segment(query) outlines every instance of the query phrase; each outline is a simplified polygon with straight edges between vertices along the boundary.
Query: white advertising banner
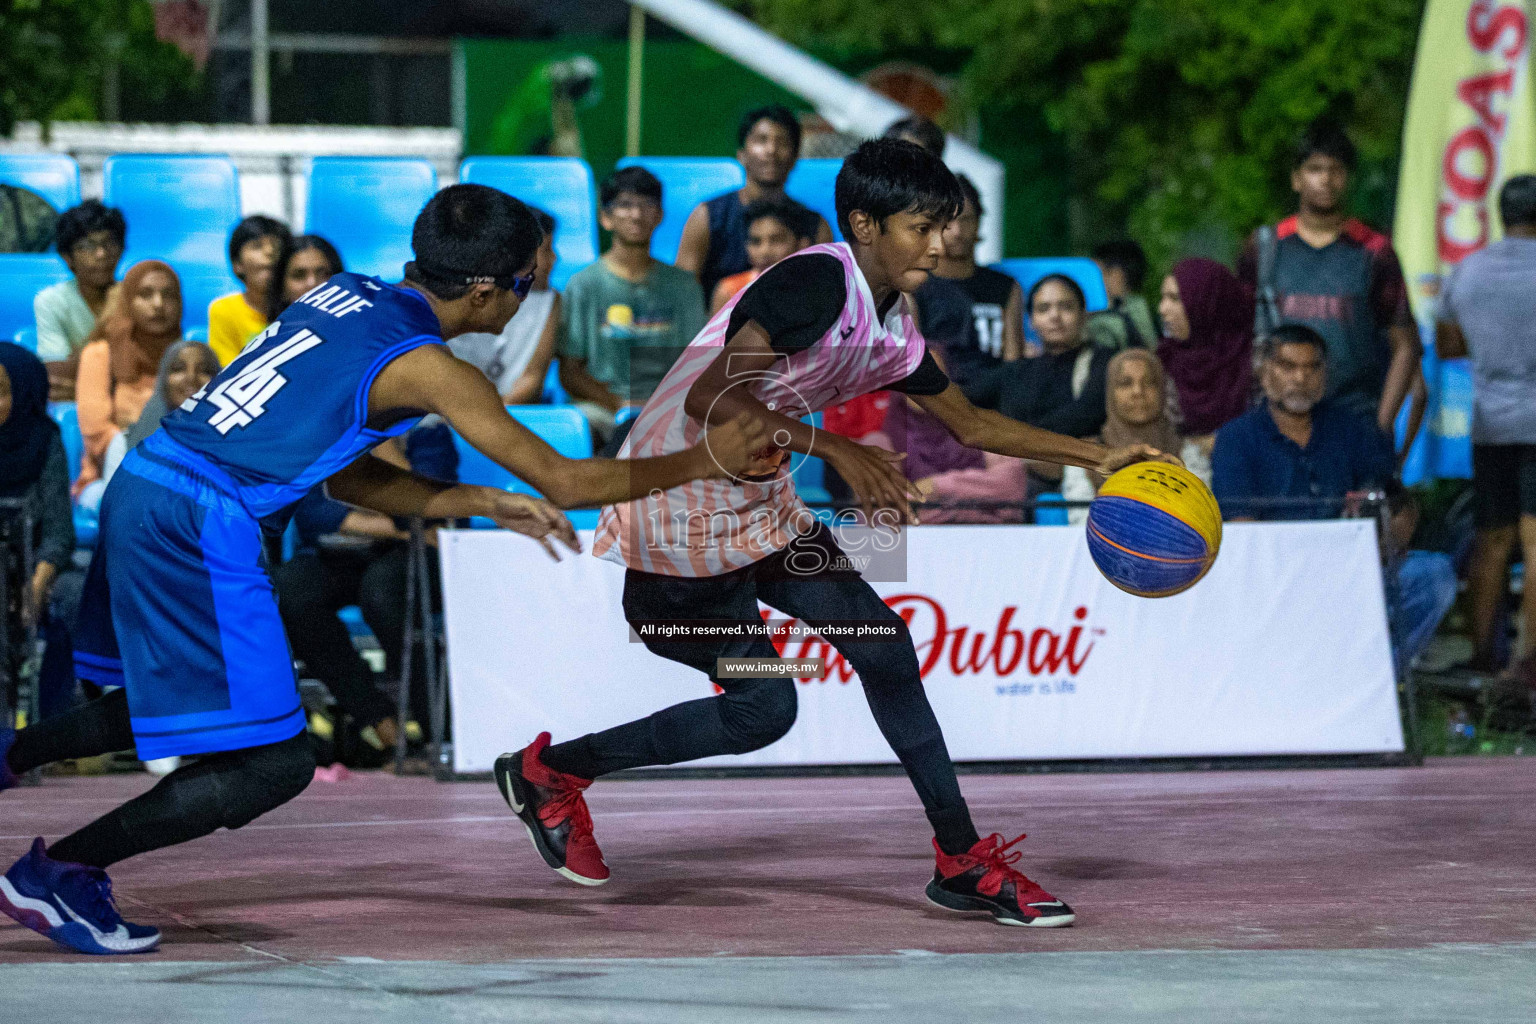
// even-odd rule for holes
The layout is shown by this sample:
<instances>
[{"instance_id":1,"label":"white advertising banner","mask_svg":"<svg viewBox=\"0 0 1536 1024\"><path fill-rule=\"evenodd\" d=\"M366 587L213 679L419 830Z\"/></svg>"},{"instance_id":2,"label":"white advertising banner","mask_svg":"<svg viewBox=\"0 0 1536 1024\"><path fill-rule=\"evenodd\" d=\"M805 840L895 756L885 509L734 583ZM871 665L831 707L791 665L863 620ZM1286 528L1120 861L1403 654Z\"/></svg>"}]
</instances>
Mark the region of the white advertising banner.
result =
<instances>
[{"instance_id":1,"label":"white advertising banner","mask_svg":"<svg viewBox=\"0 0 1536 1024\"><path fill-rule=\"evenodd\" d=\"M1219 560L1206 578L1185 594L1156 600L1133 597L1112 587L1093 566L1079 527L933 526L908 529L906 582L873 585L908 620L930 698L956 761L1401 752L1403 747L1373 522L1353 521L1227 525ZM585 554L555 562L530 540L501 531L449 531L441 543L456 772L489 772L496 757L548 729L558 742L715 692L704 674L652 654L631 636L621 609L623 568ZM782 740L752 754L700 761L697 765L808 765L894 763L853 674L818 638L787 643L783 656L828 658L827 678L800 681L798 722Z\"/></svg>"}]
</instances>

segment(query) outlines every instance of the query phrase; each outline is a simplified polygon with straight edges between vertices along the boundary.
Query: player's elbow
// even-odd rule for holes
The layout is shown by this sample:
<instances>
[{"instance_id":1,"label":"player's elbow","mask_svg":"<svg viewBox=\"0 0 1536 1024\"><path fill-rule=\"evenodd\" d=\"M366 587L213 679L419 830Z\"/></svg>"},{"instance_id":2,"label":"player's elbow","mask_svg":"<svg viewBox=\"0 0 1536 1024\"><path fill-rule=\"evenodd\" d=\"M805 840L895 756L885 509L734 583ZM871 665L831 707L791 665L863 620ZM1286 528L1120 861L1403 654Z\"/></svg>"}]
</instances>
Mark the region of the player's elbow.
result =
<instances>
[{"instance_id":1,"label":"player's elbow","mask_svg":"<svg viewBox=\"0 0 1536 1024\"><path fill-rule=\"evenodd\" d=\"M705 384L704 378L700 378L690 388L685 398L684 405L684 411L690 418L707 422L709 414L719 397L719 392Z\"/></svg>"}]
</instances>

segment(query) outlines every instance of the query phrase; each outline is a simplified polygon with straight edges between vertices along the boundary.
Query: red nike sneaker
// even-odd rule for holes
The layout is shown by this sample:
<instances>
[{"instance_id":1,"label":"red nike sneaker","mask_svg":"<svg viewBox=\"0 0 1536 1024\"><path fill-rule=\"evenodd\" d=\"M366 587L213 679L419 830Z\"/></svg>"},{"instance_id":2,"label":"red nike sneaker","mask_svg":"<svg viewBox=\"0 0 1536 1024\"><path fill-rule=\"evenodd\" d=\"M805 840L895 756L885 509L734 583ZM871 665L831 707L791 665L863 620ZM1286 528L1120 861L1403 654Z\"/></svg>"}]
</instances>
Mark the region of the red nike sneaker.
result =
<instances>
[{"instance_id":1,"label":"red nike sneaker","mask_svg":"<svg viewBox=\"0 0 1536 1024\"><path fill-rule=\"evenodd\" d=\"M1072 909L1014 868L1022 854L1010 849L1026 837L1021 835L1006 843L1000 834L995 833L978 841L967 853L954 856L945 855L935 839L936 873L925 890L929 901L943 908L960 912L983 911L991 913L998 924L1033 927L1062 927L1071 925L1076 920Z\"/></svg>"},{"instance_id":2,"label":"red nike sneaker","mask_svg":"<svg viewBox=\"0 0 1536 1024\"><path fill-rule=\"evenodd\" d=\"M555 771L544 764L539 757L550 742L550 734L544 731L524 750L501 755L495 762L494 772L499 789L509 806L524 824L536 849L546 863L564 877L583 885L596 886L607 881L611 874L593 837L593 823L582 793L593 781Z\"/></svg>"}]
</instances>

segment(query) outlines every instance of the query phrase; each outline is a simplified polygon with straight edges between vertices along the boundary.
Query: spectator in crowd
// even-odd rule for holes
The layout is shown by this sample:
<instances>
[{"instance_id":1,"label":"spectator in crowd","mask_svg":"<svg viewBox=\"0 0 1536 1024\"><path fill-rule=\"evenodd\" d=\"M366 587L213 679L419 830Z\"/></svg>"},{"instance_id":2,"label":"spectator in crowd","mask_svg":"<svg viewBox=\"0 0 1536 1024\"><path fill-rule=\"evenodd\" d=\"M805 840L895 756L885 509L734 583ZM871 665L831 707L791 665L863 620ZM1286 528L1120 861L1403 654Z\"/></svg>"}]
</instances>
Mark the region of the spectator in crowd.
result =
<instances>
[{"instance_id":1,"label":"spectator in crowd","mask_svg":"<svg viewBox=\"0 0 1536 1024\"><path fill-rule=\"evenodd\" d=\"M917 511L923 524L959 523L984 524L1025 522L1024 503L1028 494L1028 464L1023 460L968 448L956 441L940 421L926 413L911 398L892 392L880 392L887 409L882 431L861 441L906 454L901 470L926 495ZM936 363L947 370L942 348L930 348Z\"/></svg>"},{"instance_id":2,"label":"spectator in crowd","mask_svg":"<svg viewBox=\"0 0 1536 1024\"><path fill-rule=\"evenodd\" d=\"M1322 119L1305 132L1295 154L1291 183L1299 199L1299 212L1275 226L1262 228L1253 235L1239 260L1239 276L1258 301L1258 319L1266 332L1282 322L1306 324L1326 339L1328 396L1348 409L1375 421L1379 429L1389 435L1420 371L1422 345L1409 309L1407 289L1399 261L1387 238L1348 216L1346 193L1356 162L1355 146L1338 126Z\"/></svg>"},{"instance_id":3,"label":"spectator in crowd","mask_svg":"<svg viewBox=\"0 0 1536 1024\"><path fill-rule=\"evenodd\" d=\"M1536 174L1511 177L1502 189L1498 200L1506 237L1463 259L1441 292L1436 338L1436 351L1443 360L1470 355L1473 381L1473 478L1476 537L1469 578L1477 668L1495 669L1511 552L1517 538L1524 552L1527 571L1522 608L1526 648L1524 673L1536 688L1536 591L1529 569L1536 560Z\"/></svg>"},{"instance_id":4,"label":"spectator in crowd","mask_svg":"<svg viewBox=\"0 0 1536 1024\"><path fill-rule=\"evenodd\" d=\"M753 281L765 270L789 255L812 244L816 227L815 215L800 204L785 197L771 197L755 201L746 207L743 215L748 227L746 247L750 268L722 279L714 289L710 309L711 315Z\"/></svg>"},{"instance_id":5,"label":"spectator in crowd","mask_svg":"<svg viewBox=\"0 0 1536 1024\"><path fill-rule=\"evenodd\" d=\"M134 424L155 392L159 364L166 350L181 338L182 310L180 283L174 271L162 261L148 260L134 265L127 273L81 355L76 390L79 422L85 450L76 486L78 491L101 477L106 452L114 437Z\"/></svg>"},{"instance_id":6,"label":"spectator in crowd","mask_svg":"<svg viewBox=\"0 0 1536 1024\"><path fill-rule=\"evenodd\" d=\"M1141 443L1149 444L1161 451L1180 454L1187 466L1208 484L1210 480L1209 459L1193 459L1195 442L1180 438L1171 415L1168 379L1161 361L1148 349L1132 348L1118 353L1109 362L1106 373L1106 418L1097 440L1112 447ZM1091 502L1105 478L1085 469L1069 465L1063 471L1061 494L1070 502ZM1069 522L1078 523L1086 520L1086 506L1069 509Z\"/></svg>"},{"instance_id":7,"label":"spectator in crowd","mask_svg":"<svg viewBox=\"0 0 1536 1024\"><path fill-rule=\"evenodd\" d=\"M208 308L208 342L223 367L227 366L253 337L267 326L269 295L273 287L274 267L280 252L291 236L286 226L273 218L257 215L245 218L233 230L228 247L230 263L244 290L213 299Z\"/></svg>"},{"instance_id":8,"label":"spectator in crowd","mask_svg":"<svg viewBox=\"0 0 1536 1024\"><path fill-rule=\"evenodd\" d=\"M1043 346L1042 355L1004 363L963 389L973 403L1035 426L1076 437L1089 437L1098 433L1105 421L1106 370L1113 353L1088 343L1086 332L1086 304L1082 288L1068 276L1055 274L1042 278L1029 292L1024 305L1030 312L1031 324Z\"/></svg>"},{"instance_id":9,"label":"spectator in crowd","mask_svg":"<svg viewBox=\"0 0 1536 1024\"><path fill-rule=\"evenodd\" d=\"M912 115L893 122L883 133L883 137L901 139L918 145L942 160L948 142L944 130L930 120L919 115Z\"/></svg>"},{"instance_id":10,"label":"spectator in crowd","mask_svg":"<svg viewBox=\"0 0 1536 1024\"><path fill-rule=\"evenodd\" d=\"M966 200L962 212L943 229L941 254L935 270L913 296L919 328L925 339L943 347L948 375L963 388L977 377L1024 355L1023 296L1019 284L1006 274L977 265L975 253L983 209L977 189L965 175L956 176Z\"/></svg>"},{"instance_id":11,"label":"spectator in crowd","mask_svg":"<svg viewBox=\"0 0 1536 1024\"><path fill-rule=\"evenodd\" d=\"M784 106L772 105L749 111L739 123L737 158L745 169L747 181L742 189L724 193L700 204L692 211L684 227L676 259L677 267L696 275L705 296L712 296L719 280L748 269L746 207L759 199L784 197L784 185L798 158L802 131L797 117ZM815 242L831 242L831 228L817 214Z\"/></svg>"},{"instance_id":12,"label":"spectator in crowd","mask_svg":"<svg viewBox=\"0 0 1536 1024\"><path fill-rule=\"evenodd\" d=\"M1304 324L1283 324L1263 340L1260 350L1260 380L1266 401L1218 429L1212 459L1212 488L1226 518L1246 520L1328 518L1338 514L1348 493L1385 485L1393 477L1394 459L1390 439L1369 421L1338 402L1325 398L1327 383L1327 343L1320 334ZM1264 499L1295 499L1289 503L1264 504Z\"/></svg>"},{"instance_id":13,"label":"spectator in crowd","mask_svg":"<svg viewBox=\"0 0 1536 1024\"><path fill-rule=\"evenodd\" d=\"M1195 443L1185 453L1185 464L1208 480L1216 430L1246 411L1253 405L1252 352L1253 303L1234 275L1224 266L1210 259L1196 258L1180 261L1162 283L1159 310L1164 335L1156 351L1173 384L1181 434Z\"/></svg>"},{"instance_id":14,"label":"spectator in crowd","mask_svg":"<svg viewBox=\"0 0 1536 1024\"><path fill-rule=\"evenodd\" d=\"M318 235L305 235L290 238L283 243L272 269L272 284L269 289L264 315L267 323L276 320L280 312L314 288L345 269L339 253L327 239Z\"/></svg>"},{"instance_id":15,"label":"spectator in crowd","mask_svg":"<svg viewBox=\"0 0 1536 1024\"><path fill-rule=\"evenodd\" d=\"M1093 250L1092 256L1102 273L1108 300L1108 308L1093 315L1089 322L1089 332L1094 343L1117 351L1129 347L1149 347L1157 336L1149 305L1141 292L1145 282L1147 260L1141 247L1131 239L1105 242Z\"/></svg>"},{"instance_id":16,"label":"spectator in crowd","mask_svg":"<svg viewBox=\"0 0 1536 1024\"><path fill-rule=\"evenodd\" d=\"M162 419L208 384L221 368L209 345L196 341L182 340L173 343L166 350L159 363L154 392L136 421L109 444L103 479L107 481L126 453L159 428Z\"/></svg>"},{"instance_id":17,"label":"spectator in crowd","mask_svg":"<svg viewBox=\"0 0 1536 1024\"><path fill-rule=\"evenodd\" d=\"M545 211L532 208L545 235L536 256L533 284L513 317L499 335L480 333L465 334L449 340L449 346L454 355L478 367L495 385L508 405L533 404L540 401L559 331L561 296L548 285L556 260L554 245L555 219Z\"/></svg>"},{"instance_id":18,"label":"spectator in crowd","mask_svg":"<svg viewBox=\"0 0 1536 1024\"><path fill-rule=\"evenodd\" d=\"M38 512L32 548L36 565L21 604L26 623L37 626L46 643L40 678L41 715L45 718L67 708L74 698L73 647L64 617L49 602L58 575L71 568L75 539L70 498L70 474L59 430L47 414L48 380L44 366L36 356L15 344L0 341L0 498L26 500Z\"/></svg>"},{"instance_id":19,"label":"spectator in crowd","mask_svg":"<svg viewBox=\"0 0 1536 1024\"><path fill-rule=\"evenodd\" d=\"M29 189L6 183L0 183L0 253L45 253L53 243L58 214L45 198Z\"/></svg>"},{"instance_id":20,"label":"spectator in crowd","mask_svg":"<svg viewBox=\"0 0 1536 1024\"><path fill-rule=\"evenodd\" d=\"M1393 645L1400 667L1406 670L1424 652L1443 618L1455 602L1459 584L1454 564L1450 556L1442 552L1416 549L1410 547L1420 519L1419 503L1413 492L1394 479L1385 485L1388 517L1386 544L1396 561L1395 614L1392 621Z\"/></svg>"},{"instance_id":21,"label":"spectator in crowd","mask_svg":"<svg viewBox=\"0 0 1536 1024\"><path fill-rule=\"evenodd\" d=\"M652 258L649 240L662 218L662 185L652 174L639 166L617 170L601 184L599 222L612 235L612 244L599 260L570 277L562 301L559 352L561 382L604 443L624 435L615 429L633 422L626 417L619 424L620 412L644 404L678 355L703 327L706 319L698 282L691 273Z\"/></svg>"},{"instance_id":22,"label":"spectator in crowd","mask_svg":"<svg viewBox=\"0 0 1536 1024\"><path fill-rule=\"evenodd\" d=\"M55 234L58 250L73 277L43 289L35 296L33 306L36 325L36 352L49 371L51 400L73 401L79 355L106 306L126 244L126 224L120 211L93 199L67 210L58 220Z\"/></svg>"}]
</instances>

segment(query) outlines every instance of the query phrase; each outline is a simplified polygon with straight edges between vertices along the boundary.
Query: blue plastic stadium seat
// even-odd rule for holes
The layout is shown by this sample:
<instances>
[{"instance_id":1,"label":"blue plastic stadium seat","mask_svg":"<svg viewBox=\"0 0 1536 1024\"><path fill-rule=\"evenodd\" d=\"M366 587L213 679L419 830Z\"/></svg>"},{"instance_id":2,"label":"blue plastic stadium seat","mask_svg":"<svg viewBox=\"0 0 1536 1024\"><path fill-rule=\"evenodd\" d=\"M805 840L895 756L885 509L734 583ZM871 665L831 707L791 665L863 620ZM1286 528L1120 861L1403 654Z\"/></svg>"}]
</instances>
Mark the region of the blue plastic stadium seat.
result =
<instances>
[{"instance_id":1,"label":"blue plastic stadium seat","mask_svg":"<svg viewBox=\"0 0 1536 1024\"><path fill-rule=\"evenodd\" d=\"M13 338L17 331L35 328L33 300L38 292L51 285L69 278L70 274L64 263L55 253L0 255L0 338Z\"/></svg>"},{"instance_id":2,"label":"blue plastic stadium seat","mask_svg":"<svg viewBox=\"0 0 1536 1024\"><path fill-rule=\"evenodd\" d=\"M184 336L185 340L207 344L208 340L208 330L206 326L188 327L184 332Z\"/></svg>"},{"instance_id":3,"label":"blue plastic stadium seat","mask_svg":"<svg viewBox=\"0 0 1536 1024\"><path fill-rule=\"evenodd\" d=\"M16 344L30 352L36 353L36 333L34 329L30 328L23 328L14 332L12 341Z\"/></svg>"},{"instance_id":4,"label":"blue plastic stadium seat","mask_svg":"<svg viewBox=\"0 0 1536 1024\"><path fill-rule=\"evenodd\" d=\"M675 262L684 225L692 210L701 202L722 193L743 187L746 181L744 170L735 159L721 157L625 157L618 162L618 167L641 166L653 173L663 184L663 220L653 236L651 251L656 259L669 263Z\"/></svg>"},{"instance_id":5,"label":"blue plastic stadium seat","mask_svg":"<svg viewBox=\"0 0 1536 1024\"><path fill-rule=\"evenodd\" d=\"M56 211L61 212L80 203L79 172L75 160L68 155L55 153L0 153L0 182L26 188L42 196Z\"/></svg>"},{"instance_id":6,"label":"blue plastic stadium seat","mask_svg":"<svg viewBox=\"0 0 1536 1024\"><path fill-rule=\"evenodd\" d=\"M1062 274L1076 281L1083 290L1087 301L1087 309L1091 312L1106 309L1109 303L1102 273L1094 260L1084 257L1060 257L1056 258L1011 258L994 263L991 268L1012 276L1020 285L1026 295L1036 282L1050 274ZM1029 312L1025 310L1026 325Z\"/></svg>"},{"instance_id":7,"label":"blue plastic stadium seat","mask_svg":"<svg viewBox=\"0 0 1536 1024\"><path fill-rule=\"evenodd\" d=\"M1063 495L1058 492L1047 492L1037 495L1033 522L1037 525L1062 526L1069 525L1069 511L1065 504Z\"/></svg>"},{"instance_id":8,"label":"blue plastic stadium seat","mask_svg":"<svg viewBox=\"0 0 1536 1024\"><path fill-rule=\"evenodd\" d=\"M77 408L74 402L49 403L49 415L59 427L68 465L71 485L78 479L84 447L83 441L78 422ZM77 547L92 548L100 531L97 510L82 508L77 505L72 508Z\"/></svg>"},{"instance_id":9,"label":"blue plastic stadium seat","mask_svg":"<svg viewBox=\"0 0 1536 1024\"><path fill-rule=\"evenodd\" d=\"M460 177L461 182L495 187L547 212L556 219L555 248L557 261L551 276L551 287L562 290L570 276L598 258L598 228L596 214L596 196L591 169L583 159L566 157L474 157L461 164Z\"/></svg>"},{"instance_id":10,"label":"blue plastic stadium seat","mask_svg":"<svg viewBox=\"0 0 1536 1024\"><path fill-rule=\"evenodd\" d=\"M559 405L569 403L569 396L561 384L559 376L559 357L554 357L551 361L542 386L541 401L545 404Z\"/></svg>"},{"instance_id":11,"label":"blue plastic stadium seat","mask_svg":"<svg viewBox=\"0 0 1536 1024\"><path fill-rule=\"evenodd\" d=\"M581 412L573 405L523 405L507 407L508 413L546 442L560 454L569 458L590 458L594 452L590 427ZM537 491L475 449L455 433L454 443L459 455L459 482L499 488L519 493L537 495ZM597 510L580 510L567 513L576 528L593 528L596 524ZM493 525L487 520L476 518L471 524L478 529Z\"/></svg>"},{"instance_id":12,"label":"blue plastic stadium seat","mask_svg":"<svg viewBox=\"0 0 1536 1024\"><path fill-rule=\"evenodd\" d=\"M183 309L183 329L189 335L196 331L202 335L199 339L206 343L209 307L212 300L243 289L238 279L221 267L177 267L182 289Z\"/></svg>"},{"instance_id":13,"label":"blue plastic stadium seat","mask_svg":"<svg viewBox=\"0 0 1536 1024\"><path fill-rule=\"evenodd\" d=\"M835 205L835 179L842 166L842 160L830 158L799 159L786 182L785 191L787 195L821 215L830 226L835 241L843 241L843 236L838 226Z\"/></svg>"},{"instance_id":14,"label":"blue plastic stadium seat","mask_svg":"<svg viewBox=\"0 0 1536 1024\"><path fill-rule=\"evenodd\" d=\"M103 166L104 203L121 209L128 225L128 250L121 265L124 270L144 259L166 260L183 276L197 269L228 272L227 247L230 233L242 216L236 168L226 156L130 154L108 157Z\"/></svg>"},{"instance_id":15,"label":"blue plastic stadium seat","mask_svg":"<svg viewBox=\"0 0 1536 1024\"><path fill-rule=\"evenodd\" d=\"M812 506L824 506L832 504L832 497L824 485L825 463L820 457L795 454L791 462L791 470L797 492L803 501ZM818 411L804 418L804 421L819 429L822 425L822 413Z\"/></svg>"},{"instance_id":16,"label":"blue plastic stadium seat","mask_svg":"<svg viewBox=\"0 0 1536 1024\"><path fill-rule=\"evenodd\" d=\"M404 263L412 259L410 237L415 218L438 189L435 168L426 160L403 158L349 157L316 157L312 162L308 180L306 232L325 237L338 248L347 270L395 281L402 277Z\"/></svg>"}]
</instances>

